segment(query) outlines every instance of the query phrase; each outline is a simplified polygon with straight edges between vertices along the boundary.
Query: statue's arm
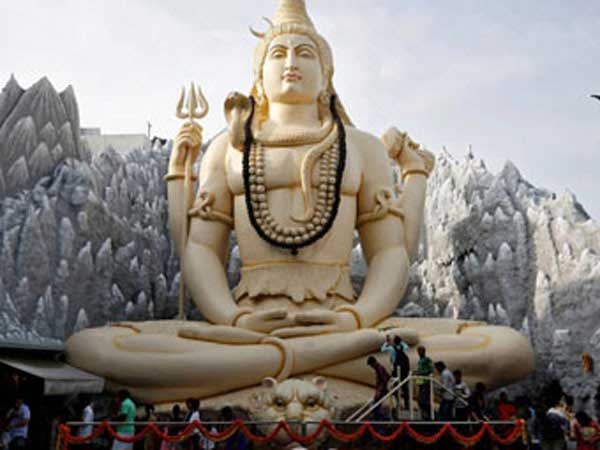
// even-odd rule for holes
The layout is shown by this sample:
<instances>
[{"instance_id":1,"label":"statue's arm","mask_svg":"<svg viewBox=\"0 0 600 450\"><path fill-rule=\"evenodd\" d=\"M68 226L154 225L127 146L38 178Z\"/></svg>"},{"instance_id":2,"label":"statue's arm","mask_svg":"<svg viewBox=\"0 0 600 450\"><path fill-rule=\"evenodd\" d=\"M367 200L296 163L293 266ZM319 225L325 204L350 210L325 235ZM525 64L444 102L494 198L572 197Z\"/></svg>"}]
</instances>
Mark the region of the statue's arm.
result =
<instances>
[{"instance_id":1,"label":"statue's arm","mask_svg":"<svg viewBox=\"0 0 600 450\"><path fill-rule=\"evenodd\" d=\"M184 259L183 274L186 285L199 310L208 321L218 324L232 324L240 312L231 295L226 278L226 268L228 249L228 242L231 229L233 210L232 196L227 184L225 169L225 158L227 150L227 140L225 135L221 135L213 141L206 152L201 165L197 195L189 213L190 217L189 235L185 240L180 234L181 222L185 217L185 209L183 203L183 187L180 180L170 181L168 186L169 202L169 222L179 253Z\"/></svg>"},{"instance_id":2,"label":"statue's arm","mask_svg":"<svg viewBox=\"0 0 600 450\"><path fill-rule=\"evenodd\" d=\"M426 150L422 149L405 133L401 132L395 128L390 128L381 139L389 157L397 162L401 169L403 185L402 194L400 200L400 206L405 211L404 224L405 243L411 262L416 257L420 238L424 214L424 207L426 195L427 177L433 168L435 160L434 155Z\"/></svg>"},{"instance_id":3,"label":"statue's arm","mask_svg":"<svg viewBox=\"0 0 600 450\"><path fill-rule=\"evenodd\" d=\"M205 318L215 324L233 324L240 310L233 299L227 281L226 272L229 238L233 222L233 196L227 184L225 159L228 146L227 136L223 134L216 138L207 151L201 165L198 193L192 211L189 236L185 251L185 279L189 290L198 308Z\"/></svg>"},{"instance_id":4,"label":"statue's arm","mask_svg":"<svg viewBox=\"0 0 600 450\"><path fill-rule=\"evenodd\" d=\"M384 146L378 139L368 135L361 135L359 141L361 151L362 181L358 197L358 226L364 254L368 267L367 277L360 297L354 307L364 327L373 325L392 314L405 291L408 281L409 261L407 251L405 229L402 217L410 212L400 210L394 197L394 181L392 168Z\"/></svg>"}]
</instances>

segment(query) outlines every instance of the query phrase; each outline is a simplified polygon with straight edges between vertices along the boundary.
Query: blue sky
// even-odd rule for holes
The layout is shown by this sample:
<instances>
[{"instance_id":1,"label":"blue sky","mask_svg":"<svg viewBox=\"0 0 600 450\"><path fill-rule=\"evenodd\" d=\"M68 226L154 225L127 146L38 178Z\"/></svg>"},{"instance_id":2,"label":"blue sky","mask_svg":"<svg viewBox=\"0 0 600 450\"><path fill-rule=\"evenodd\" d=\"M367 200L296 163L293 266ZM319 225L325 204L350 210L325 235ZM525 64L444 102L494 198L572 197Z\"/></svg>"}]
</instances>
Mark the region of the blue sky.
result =
<instances>
[{"instance_id":1,"label":"blue sky","mask_svg":"<svg viewBox=\"0 0 600 450\"><path fill-rule=\"evenodd\" d=\"M468 146L496 172L506 160L512 160L531 183L557 191L572 190L594 218L600 217L600 177L600 102L589 98L590 93L600 93L600 1L510 0L494 1L360 0L307 0L309 11L317 27L333 47L336 66L335 85L357 127L378 135L393 125L408 131L415 139L437 153L444 146L458 158L467 152ZM82 2L72 0L1 2L0 53L0 84L13 73L25 88L46 74L58 90L74 85L84 126L100 126L105 132L144 133L147 119L154 124L154 134L173 137L179 124L173 113L179 87L193 79L201 84L212 108L204 123L207 137L223 128L222 101L230 90L248 91L252 82L251 59L255 40L247 30L248 25L263 27L260 17L273 14L277 0L222 0L218 2L183 0L101 0Z\"/></svg>"}]
</instances>

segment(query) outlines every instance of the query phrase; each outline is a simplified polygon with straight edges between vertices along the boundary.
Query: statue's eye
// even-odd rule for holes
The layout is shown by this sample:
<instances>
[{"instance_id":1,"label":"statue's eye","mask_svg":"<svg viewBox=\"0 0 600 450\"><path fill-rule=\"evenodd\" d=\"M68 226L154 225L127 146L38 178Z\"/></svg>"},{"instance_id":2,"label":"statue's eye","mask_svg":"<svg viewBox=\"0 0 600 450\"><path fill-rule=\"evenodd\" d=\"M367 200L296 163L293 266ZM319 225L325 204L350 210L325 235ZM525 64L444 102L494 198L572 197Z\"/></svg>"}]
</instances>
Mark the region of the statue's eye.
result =
<instances>
[{"instance_id":1,"label":"statue's eye","mask_svg":"<svg viewBox=\"0 0 600 450\"><path fill-rule=\"evenodd\" d=\"M314 57L313 53L309 50L303 50L299 52L299 56L306 58L312 58Z\"/></svg>"},{"instance_id":2,"label":"statue's eye","mask_svg":"<svg viewBox=\"0 0 600 450\"><path fill-rule=\"evenodd\" d=\"M306 407L308 407L312 408L316 407L318 403L316 398L310 397L312 398L308 398L305 403Z\"/></svg>"},{"instance_id":3,"label":"statue's eye","mask_svg":"<svg viewBox=\"0 0 600 450\"><path fill-rule=\"evenodd\" d=\"M285 407L285 402L282 398L278 397L274 399L274 403L276 407L281 408Z\"/></svg>"},{"instance_id":4,"label":"statue's eye","mask_svg":"<svg viewBox=\"0 0 600 450\"><path fill-rule=\"evenodd\" d=\"M271 52L271 58L276 59L284 58L285 56L285 52L281 49L276 49Z\"/></svg>"}]
</instances>

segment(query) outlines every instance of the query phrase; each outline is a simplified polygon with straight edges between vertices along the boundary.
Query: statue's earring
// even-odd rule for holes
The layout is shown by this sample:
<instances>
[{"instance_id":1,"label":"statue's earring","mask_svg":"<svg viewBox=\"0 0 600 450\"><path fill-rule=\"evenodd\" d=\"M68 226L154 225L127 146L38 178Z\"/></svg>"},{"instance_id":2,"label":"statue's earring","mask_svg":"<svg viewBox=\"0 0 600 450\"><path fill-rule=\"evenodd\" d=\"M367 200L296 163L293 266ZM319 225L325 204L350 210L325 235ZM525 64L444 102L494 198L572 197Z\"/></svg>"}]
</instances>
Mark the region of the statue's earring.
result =
<instances>
[{"instance_id":1,"label":"statue's earring","mask_svg":"<svg viewBox=\"0 0 600 450\"><path fill-rule=\"evenodd\" d=\"M255 87L256 93L256 102L259 106L263 104L264 100L264 92L262 87L262 83L258 82L257 82Z\"/></svg>"},{"instance_id":2,"label":"statue's earring","mask_svg":"<svg viewBox=\"0 0 600 450\"><path fill-rule=\"evenodd\" d=\"M329 93L326 90L322 90L319 95L318 100L321 105L325 107L328 107L330 102L330 97Z\"/></svg>"}]
</instances>

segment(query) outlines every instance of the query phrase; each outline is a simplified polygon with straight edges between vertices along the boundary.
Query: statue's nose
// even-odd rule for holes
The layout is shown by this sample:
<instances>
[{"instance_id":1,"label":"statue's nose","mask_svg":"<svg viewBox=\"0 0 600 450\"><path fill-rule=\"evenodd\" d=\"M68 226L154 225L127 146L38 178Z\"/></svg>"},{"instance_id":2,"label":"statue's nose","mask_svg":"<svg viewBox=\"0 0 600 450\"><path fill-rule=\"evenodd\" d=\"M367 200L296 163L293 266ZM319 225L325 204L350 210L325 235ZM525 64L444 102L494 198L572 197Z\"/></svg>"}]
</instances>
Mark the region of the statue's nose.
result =
<instances>
[{"instance_id":1,"label":"statue's nose","mask_svg":"<svg viewBox=\"0 0 600 450\"><path fill-rule=\"evenodd\" d=\"M290 421L297 421L301 420L303 416L302 411L303 411L302 406L299 402L290 402L287 407L286 412L286 418Z\"/></svg>"},{"instance_id":2,"label":"statue's nose","mask_svg":"<svg viewBox=\"0 0 600 450\"><path fill-rule=\"evenodd\" d=\"M296 64L296 58L295 51L291 50L292 51L287 52L286 59L286 68L289 70L295 70L297 69Z\"/></svg>"}]
</instances>

